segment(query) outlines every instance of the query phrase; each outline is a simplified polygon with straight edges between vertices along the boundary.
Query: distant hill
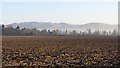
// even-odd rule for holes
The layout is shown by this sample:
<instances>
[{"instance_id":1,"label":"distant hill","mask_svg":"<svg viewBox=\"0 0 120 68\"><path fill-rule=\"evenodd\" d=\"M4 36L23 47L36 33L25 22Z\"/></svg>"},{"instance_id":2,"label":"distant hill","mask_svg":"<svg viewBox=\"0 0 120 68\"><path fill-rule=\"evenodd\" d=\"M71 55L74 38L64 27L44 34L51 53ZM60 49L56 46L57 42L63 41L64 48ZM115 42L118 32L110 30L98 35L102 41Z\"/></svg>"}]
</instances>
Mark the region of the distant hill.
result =
<instances>
[{"instance_id":1,"label":"distant hill","mask_svg":"<svg viewBox=\"0 0 120 68\"><path fill-rule=\"evenodd\" d=\"M75 25L64 23L58 23L44 22L23 22L19 23L16 23L8 24L14 27L19 26L22 28L25 28L23 27L27 28L31 28L44 29L58 29L62 30L67 29L69 30L74 29L78 29L76 30L80 29L78 30L87 29L101 29L105 30L103 29L107 30L105 29L109 30L118 29L117 25L112 25L100 23L91 23L80 25Z\"/></svg>"},{"instance_id":2,"label":"distant hill","mask_svg":"<svg viewBox=\"0 0 120 68\"><path fill-rule=\"evenodd\" d=\"M114 29L118 29L118 25L113 25L100 23L87 23L89 24L80 25L81 28L94 29L111 29L109 30Z\"/></svg>"}]
</instances>

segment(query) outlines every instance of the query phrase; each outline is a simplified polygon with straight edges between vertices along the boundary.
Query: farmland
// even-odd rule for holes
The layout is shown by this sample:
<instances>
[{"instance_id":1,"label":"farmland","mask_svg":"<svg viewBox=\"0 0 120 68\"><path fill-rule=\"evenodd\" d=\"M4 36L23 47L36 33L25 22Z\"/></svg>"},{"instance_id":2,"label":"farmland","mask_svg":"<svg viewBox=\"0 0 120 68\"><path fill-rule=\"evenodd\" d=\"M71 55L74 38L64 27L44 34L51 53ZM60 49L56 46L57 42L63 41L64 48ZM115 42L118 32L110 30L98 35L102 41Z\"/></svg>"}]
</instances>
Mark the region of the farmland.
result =
<instances>
[{"instance_id":1,"label":"farmland","mask_svg":"<svg viewBox=\"0 0 120 68\"><path fill-rule=\"evenodd\" d=\"M57 67L55 68L62 67L69 67L73 68L73 67L86 66L96 66L94 67L103 66L117 66L119 63L119 59L117 58L120 58L118 54L118 41L117 37L109 36L102 37L98 36L97 37L93 36L92 37L90 36L3 36L2 39L2 46L3 52L2 50L3 58L2 63L3 67L10 66L31 66L43 66L48 67L48 66L52 68Z\"/></svg>"}]
</instances>

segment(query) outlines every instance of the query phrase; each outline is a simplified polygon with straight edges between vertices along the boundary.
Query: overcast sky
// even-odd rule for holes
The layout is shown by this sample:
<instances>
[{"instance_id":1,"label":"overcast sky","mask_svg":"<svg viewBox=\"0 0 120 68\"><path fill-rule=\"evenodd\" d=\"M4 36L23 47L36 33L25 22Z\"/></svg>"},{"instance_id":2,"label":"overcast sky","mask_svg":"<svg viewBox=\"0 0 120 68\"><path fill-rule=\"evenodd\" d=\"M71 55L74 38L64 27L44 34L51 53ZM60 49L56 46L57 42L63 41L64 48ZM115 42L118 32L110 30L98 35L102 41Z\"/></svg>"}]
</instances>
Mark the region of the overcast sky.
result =
<instances>
[{"instance_id":1,"label":"overcast sky","mask_svg":"<svg viewBox=\"0 0 120 68\"><path fill-rule=\"evenodd\" d=\"M82 24L96 22L100 23L113 24L117 24L118 22L118 3L116 2L5 2L1 5L1 16L0 16L2 20L0 22L1 23L3 24L16 23L27 21L27 22L31 21L44 22L49 22L58 23L63 22L71 24Z\"/></svg>"}]
</instances>

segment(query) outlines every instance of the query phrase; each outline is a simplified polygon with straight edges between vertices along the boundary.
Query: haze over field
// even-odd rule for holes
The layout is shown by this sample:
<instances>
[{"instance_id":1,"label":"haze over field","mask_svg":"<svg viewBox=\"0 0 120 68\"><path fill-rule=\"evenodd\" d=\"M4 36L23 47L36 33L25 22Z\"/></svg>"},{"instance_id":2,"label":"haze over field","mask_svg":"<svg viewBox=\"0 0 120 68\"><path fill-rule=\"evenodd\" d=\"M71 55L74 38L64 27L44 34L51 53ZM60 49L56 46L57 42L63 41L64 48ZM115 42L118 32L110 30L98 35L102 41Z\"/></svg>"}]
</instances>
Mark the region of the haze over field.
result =
<instances>
[{"instance_id":1,"label":"haze over field","mask_svg":"<svg viewBox=\"0 0 120 68\"><path fill-rule=\"evenodd\" d=\"M2 42L1 43L2 47L1 52L2 50L2 59L0 55L0 57L2 60L2 68L7 68L5 67L11 68L16 67L20 68L29 67L39 68L37 67L58 68L79 68L83 67L88 68L89 66L94 68L105 67L118 68L120 67L119 54L118 45L120 34L118 30L118 10L118 3L112 2L3 2L5 3L0 4L2 15L0 13L0 18L2 21L0 20L0 35L2 38Z\"/></svg>"}]
</instances>

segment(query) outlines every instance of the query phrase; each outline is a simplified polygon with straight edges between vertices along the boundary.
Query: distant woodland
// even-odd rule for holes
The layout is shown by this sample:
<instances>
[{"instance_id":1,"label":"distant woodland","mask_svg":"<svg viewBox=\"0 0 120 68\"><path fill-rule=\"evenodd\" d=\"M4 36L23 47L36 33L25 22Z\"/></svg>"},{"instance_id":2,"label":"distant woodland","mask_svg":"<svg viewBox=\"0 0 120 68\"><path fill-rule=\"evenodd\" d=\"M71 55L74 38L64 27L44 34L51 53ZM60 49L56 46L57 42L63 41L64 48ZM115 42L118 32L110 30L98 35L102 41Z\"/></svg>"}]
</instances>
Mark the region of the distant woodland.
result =
<instances>
[{"instance_id":1,"label":"distant woodland","mask_svg":"<svg viewBox=\"0 0 120 68\"><path fill-rule=\"evenodd\" d=\"M69 35L67 36L72 35L85 36L86 35L101 36L117 36L118 35L118 31L115 29L112 31L108 30L110 31L102 30L103 31L98 30L92 31L92 29L86 29L86 31L79 31L79 32L75 30L68 31L68 30L63 31L61 30L56 29L56 30L45 29L39 30L35 28L30 29L26 28L21 28L20 26L16 26L16 28L11 27L13 26L8 26L2 25L1 30L2 28L2 36L60 36L60 35L64 36Z\"/></svg>"}]
</instances>

